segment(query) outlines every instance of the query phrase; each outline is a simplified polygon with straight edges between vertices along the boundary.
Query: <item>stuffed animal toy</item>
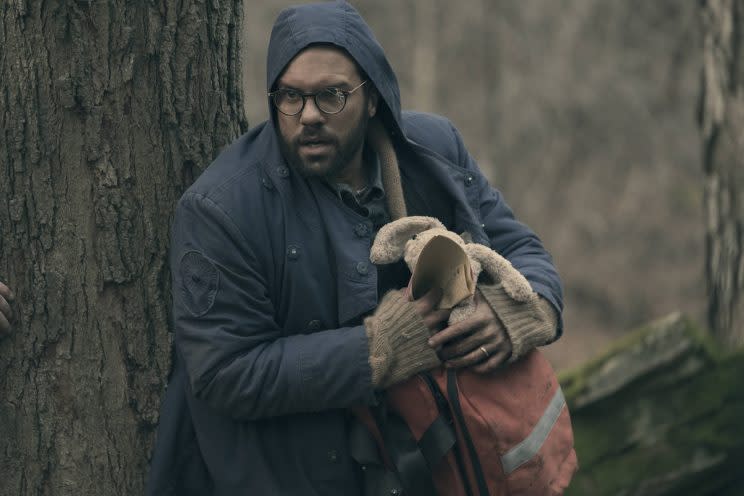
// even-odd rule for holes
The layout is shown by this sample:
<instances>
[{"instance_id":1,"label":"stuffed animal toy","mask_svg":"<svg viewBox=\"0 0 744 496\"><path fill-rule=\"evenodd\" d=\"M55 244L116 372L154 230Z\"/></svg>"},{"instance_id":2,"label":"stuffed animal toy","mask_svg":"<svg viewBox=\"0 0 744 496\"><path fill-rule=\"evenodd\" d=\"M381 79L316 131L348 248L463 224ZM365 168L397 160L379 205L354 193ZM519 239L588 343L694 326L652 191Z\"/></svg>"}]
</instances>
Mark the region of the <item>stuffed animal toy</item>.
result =
<instances>
[{"instance_id":1,"label":"stuffed animal toy","mask_svg":"<svg viewBox=\"0 0 744 496\"><path fill-rule=\"evenodd\" d=\"M474 293L477 280L483 271L493 282L500 283L508 295L516 301L526 303L535 301L538 297L522 274L513 267L510 262L493 250L480 244L468 243L460 236L448 230L438 219L420 216L402 217L382 227L375 238L370 254L370 260L376 264L388 264L404 259L412 274L408 290L415 300L437 285L443 291L439 308L453 308L449 321L450 325L464 319L475 310Z\"/></svg>"}]
</instances>

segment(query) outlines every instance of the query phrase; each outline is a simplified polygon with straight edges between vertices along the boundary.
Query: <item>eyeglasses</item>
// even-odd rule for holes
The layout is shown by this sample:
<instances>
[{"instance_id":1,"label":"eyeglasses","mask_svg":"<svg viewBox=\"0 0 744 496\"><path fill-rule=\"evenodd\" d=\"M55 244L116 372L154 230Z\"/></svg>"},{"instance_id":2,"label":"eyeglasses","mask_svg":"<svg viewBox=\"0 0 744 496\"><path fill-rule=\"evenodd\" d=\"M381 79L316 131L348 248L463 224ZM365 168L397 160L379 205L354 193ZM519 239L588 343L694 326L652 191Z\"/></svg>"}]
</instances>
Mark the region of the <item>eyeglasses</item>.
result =
<instances>
[{"instance_id":1,"label":"eyeglasses","mask_svg":"<svg viewBox=\"0 0 744 496\"><path fill-rule=\"evenodd\" d=\"M325 88L317 92L311 93L303 93L295 89L283 88L267 94L271 98L274 105L283 115L292 116L299 114L305 108L306 98L313 97L316 107L322 112L326 114L335 114L339 113L344 109L348 96L364 85L369 80L365 80L359 85L348 91L333 87Z\"/></svg>"}]
</instances>

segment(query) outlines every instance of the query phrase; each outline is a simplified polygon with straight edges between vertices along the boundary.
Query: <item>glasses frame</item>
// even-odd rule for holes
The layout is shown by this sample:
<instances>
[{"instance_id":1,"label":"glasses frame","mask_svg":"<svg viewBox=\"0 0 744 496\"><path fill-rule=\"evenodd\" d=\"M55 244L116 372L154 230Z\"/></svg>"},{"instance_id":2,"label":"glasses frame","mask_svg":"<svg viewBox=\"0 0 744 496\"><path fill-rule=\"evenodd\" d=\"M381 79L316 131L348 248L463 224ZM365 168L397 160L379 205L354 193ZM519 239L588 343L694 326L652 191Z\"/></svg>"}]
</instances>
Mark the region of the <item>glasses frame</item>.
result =
<instances>
[{"instance_id":1,"label":"glasses frame","mask_svg":"<svg viewBox=\"0 0 744 496\"><path fill-rule=\"evenodd\" d=\"M370 80L364 80L358 85L350 90L342 90L335 87L327 87L315 92L311 92L303 93L293 89L291 91L297 92L302 98L302 104L298 111L294 113L287 113L281 110L277 104L274 96L281 92L289 90L289 88L282 88L266 94L270 97L272 103L277 110L284 115L289 116L294 116L300 114L304 110L308 96L313 98L316 108L322 113L328 115L336 115L344 110L349 96L369 81ZM341 108L335 112L327 112L320 107L318 103L317 96L321 93L330 89L337 89L343 96L343 102Z\"/></svg>"}]
</instances>

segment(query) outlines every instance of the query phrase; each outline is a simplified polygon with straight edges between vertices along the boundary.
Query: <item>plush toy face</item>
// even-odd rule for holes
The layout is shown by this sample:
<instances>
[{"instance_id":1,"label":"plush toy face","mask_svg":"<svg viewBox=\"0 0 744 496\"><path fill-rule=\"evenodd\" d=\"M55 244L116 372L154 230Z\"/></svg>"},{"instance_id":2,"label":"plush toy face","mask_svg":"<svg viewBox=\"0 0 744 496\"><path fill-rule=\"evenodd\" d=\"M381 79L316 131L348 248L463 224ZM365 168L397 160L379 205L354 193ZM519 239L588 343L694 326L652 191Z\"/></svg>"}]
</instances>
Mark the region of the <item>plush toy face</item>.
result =
<instances>
[{"instance_id":1,"label":"plush toy face","mask_svg":"<svg viewBox=\"0 0 744 496\"><path fill-rule=\"evenodd\" d=\"M370 256L371 261L376 264L389 264L404 258L410 270L413 271L422 249L433 237L440 235L449 238L456 243L464 246L464 242L460 236L447 230L439 220L429 217L413 216L399 219L382 227L378 233L371 249Z\"/></svg>"},{"instance_id":2,"label":"plush toy face","mask_svg":"<svg viewBox=\"0 0 744 496\"><path fill-rule=\"evenodd\" d=\"M432 241L436 238L445 238L460 247L464 247L465 243L460 236L444 229L436 228L432 228L417 234L406 242L404 249L404 259L409 269L413 272L419 261L421 255L424 248L432 246ZM443 242L440 246L446 246ZM463 254L465 252L460 250Z\"/></svg>"},{"instance_id":3,"label":"plush toy face","mask_svg":"<svg viewBox=\"0 0 744 496\"><path fill-rule=\"evenodd\" d=\"M384 226L378 234L371 250L371 260L375 263L391 263L403 258L412 273L409 289L413 298L418 299L435 286L443 290L439 308L450 308L473 294L475 289L474 274L465 247L466 243L460 236L446 229L437 219L425 217L406 217Z\"/></svg>"}]
</instances>

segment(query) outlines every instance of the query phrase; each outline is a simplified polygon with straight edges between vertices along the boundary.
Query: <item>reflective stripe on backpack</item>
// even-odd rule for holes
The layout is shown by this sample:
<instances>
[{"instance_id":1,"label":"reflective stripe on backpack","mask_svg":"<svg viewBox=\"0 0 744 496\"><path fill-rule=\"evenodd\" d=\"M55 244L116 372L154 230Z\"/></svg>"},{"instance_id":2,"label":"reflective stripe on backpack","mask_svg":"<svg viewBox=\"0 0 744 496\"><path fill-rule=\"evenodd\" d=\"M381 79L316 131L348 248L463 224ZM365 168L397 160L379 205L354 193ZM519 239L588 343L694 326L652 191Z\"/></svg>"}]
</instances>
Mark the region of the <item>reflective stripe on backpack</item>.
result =
<instances>
[{"instance_id":1,"label":"reflective stripe on backpack","mask_svg":"<svg viewBox=\"0 0 744 496\"><path fill-rule=\"evenodd\" d=\"M505 475L509 474L531 459L537 454L547 438L566 404L562 390L559 386L554 395L540 419L534 428L526 438L507 452L501 457L501 461Z\"/></svg>"}]
</instances>

